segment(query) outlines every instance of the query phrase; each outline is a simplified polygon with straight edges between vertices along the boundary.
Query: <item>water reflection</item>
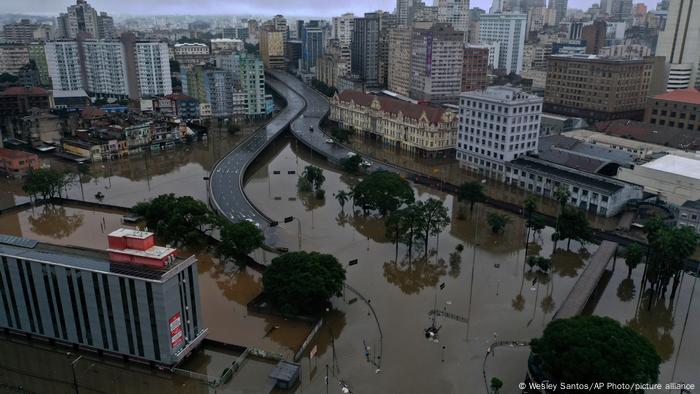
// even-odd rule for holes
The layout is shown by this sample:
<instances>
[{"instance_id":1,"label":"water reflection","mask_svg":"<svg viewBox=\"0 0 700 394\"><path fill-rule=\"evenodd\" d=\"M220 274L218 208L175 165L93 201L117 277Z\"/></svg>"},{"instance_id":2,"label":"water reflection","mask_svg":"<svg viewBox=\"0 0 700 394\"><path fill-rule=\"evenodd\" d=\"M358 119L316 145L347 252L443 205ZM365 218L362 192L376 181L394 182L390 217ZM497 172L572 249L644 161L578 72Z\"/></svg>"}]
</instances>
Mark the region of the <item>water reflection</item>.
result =
<instances>
[{"instance_id":1,"label":"water reflection","mask_svg":"<svg viewBox=\"0 0 700 394\"><path fill-rule=\"evenodd\" d=\"M634 297L636 293L636 289L634 280L630 278L624 278L619 284L617 290L617 295L620 300L624 302L631 301Z\"/></svg>"},{"instance_id":2,"label":"water reflection","mask_svg":"<svg viewBox=\"0 0 700 394\"><path fill-rule=\"evenodd\" d=\"M31 230L33 233L58 239L68 237L80 227L82 226L84 217L82 213L78 213L68 214L63 206L45 205L41 208L37 208L42 212L37 216L30 216L28 220L31 226Z\"/></svg>"},{"instance_id":3,"label":"water reflection","mask_svg":"<svg viewBox=\"0 0 700 394\"><path fill-rule=\"evenodd\" d=\"M431 261L431 257L435 256L437 252L432 248L427 257L423 256L417 258L413 258L406 256L398 262L394 260L383 263L383 274L388 283L395 285L405 294L416 294L427 288L436 287L440 278L447 274L447 265L444 259L438 257L437 261Z\"/></svg>"},{"instance_id":4,"label":"water reflection","mask_svg":"<svg viewBox=\"0 0 700 394\"><path fill-rule=\"evenodd\" d=\"M649 309L649 298L652 294L650 289L644 292L636 314L633 319L629 320L627 324L650 340L655 347L662 361L668 361L673 354L674 350L674 340L671 332L674 326L673 311L673 305L669 300L668 304L664 297L657 297L652 303Z\"/></svg>"},{"instance_id":5,"label":"water reflection","mask_svg":"<svg viewBox=\"0 0 700 394\"><path fill-rule=\"evenodd\" d=\"M583 268L589 256L581 251L577 253L569 250L557 248L551 257L553 271L561 277L569 277L573 278L578 276L579 270Z\"/></svg>"}]
</instances>

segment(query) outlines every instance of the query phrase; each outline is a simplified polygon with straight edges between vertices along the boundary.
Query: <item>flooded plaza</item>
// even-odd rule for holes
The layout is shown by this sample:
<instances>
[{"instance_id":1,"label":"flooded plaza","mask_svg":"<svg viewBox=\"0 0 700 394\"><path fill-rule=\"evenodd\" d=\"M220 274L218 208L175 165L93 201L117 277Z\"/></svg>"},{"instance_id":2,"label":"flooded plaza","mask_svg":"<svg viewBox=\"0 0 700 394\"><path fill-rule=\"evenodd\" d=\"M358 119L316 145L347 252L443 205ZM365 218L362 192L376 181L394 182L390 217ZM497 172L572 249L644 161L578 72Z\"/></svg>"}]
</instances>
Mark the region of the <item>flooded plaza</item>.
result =
<instances>
[{"instance_id":1,"label":"flooded plaza","mask_svg":"<svg viewBox=\"0 0 700 394\"><path fill-rule=\"evenodd\" d=\"M457 202L455 197L421 185L412 185L417 199L439 198L449 210L451 223L437 238L430 238L428 252L418 249L407 257L407 247L387 241L382 218L354 212L351 202L342 208L333 195L354 185L359 178L342 173L286 136L275 141L249 169L245 192L254 205L274 221L292 216L297 220L280 225L279 246L333 254L346 267L349 290L333 301L334 309L327 312L324 325L309 348L318 347L315 359L302 358L302 384L296 392L325 393L326 364L330 372L330 392L338 392L342 380L356 393L487 393L486 381L495 376L504 381L503 393L515 393L525 375L528 348L507 345L510 341L527 342L541 333L568 294L597 246L558 242L556 250L551 240L552 228L547 228L528 245L528 253L552 258L552 270L545 274L525 264L525 222L522 216L508 214L510 221L503 234L492 234L486 217L497 209L477 203L473 211ZM600 293L586 311L627 323L651 340L663 360L659 382L682 381L696 383L700 362L692 356L700 347L699 289L694 289L696 277L685 275L675 300L663 299L648 307L645 296L638 291L644 266L636 267L629 280L623 258L618 258L613 272L602 279ZM197 254L203 317L212 340L259 348L291 359L310 331L311 323L249 313L245 305L262 291L261 273L221 263L210 250L181 250L183 254ZM215 161L246 135L221 133L219 143L214 132L209 139L175 150L93 165L89 179L83 179L82 189L75 183L68 193L73 198L93 201L98 190L105 194L104 203L128 207L140 201L170 192L207 200L204 178ZM122 212L68 205L36 207L0 215L0 232L27 237L50 243L105 249L107 233L122 226ZM81 379L81 392L214 392L211 388L195 380L139 367L125 368L123 363L96 363L87 361ZM65 353L46 356L44 347L0 336L0 346L22 364L0 373L2 383L36 392L72 392L70 362ZM253 359L249 366L217 392L253 392L266 386L265 377L270 365ZM239 353L203 349L195 353L184 367L198 373L215 375ZM324 200L296 190L297 177L309 163L322 167L326 178ZM438 316L439 342L426 341L423 330L433 323L429 312L436 309L452 317ZM29 365L48 359L57 381L36 378L37 372ZM16 200L22 199L21 184L3 182L3 195ZM488 179L486 186L491 193L508 193L506 188ZM257 250L253 257L267 263L275 255ZM123 384L123 391L110 390L111 384ZM83 384L97 388L93 391L83 390ZM508 197L520 201L521 193ZM346 265L355 258L358 265Z\"/></svg>"}]
</instances>

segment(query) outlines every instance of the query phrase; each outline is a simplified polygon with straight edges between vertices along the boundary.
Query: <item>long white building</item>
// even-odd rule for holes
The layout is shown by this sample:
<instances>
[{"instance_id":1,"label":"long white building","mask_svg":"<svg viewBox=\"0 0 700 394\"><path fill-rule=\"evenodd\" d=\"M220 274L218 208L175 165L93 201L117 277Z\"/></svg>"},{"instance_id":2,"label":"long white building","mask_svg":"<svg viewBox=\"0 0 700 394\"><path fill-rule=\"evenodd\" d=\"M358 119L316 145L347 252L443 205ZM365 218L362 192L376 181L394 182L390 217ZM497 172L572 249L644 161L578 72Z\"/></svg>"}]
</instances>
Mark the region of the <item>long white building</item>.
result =
<instances>
[{"instance_id":1,"label":"long white building","mask_svg":"<svg viewBox=\"0 0 700 394\"><path fill-rule=\"evenodd\" d=\"M170 73L169 56L169 51L166 43L156 42L136 42L134 48L134 61L136 68L136 80L138 84L139 97L158 96L168 95L172 93L172 86Z\"/></svg>"},{"instance_id":2,"label":"long white building","mask_svg":"<svg viewBox=\"0 0 700 394\"><path fill-rule=\"evenodd\" d=\"M527 15L518 13L498 13L492 14L481 15L479 22L479 43L487 45L498 42L500 46L498 64L497 68L503 69L508 73L512 72L519 74L522 70L524 47L526 32Z\"/></svg>"},{"instance_id":3,"label":"long white building","mask_svg":"<svg viewBox=\"0 0 700 394\"><path fill-rule=\"evenodd\" d=\"M461 92L457 150L457 157L462 167L482 169L500 174L504 172L504 164L527 153L537 151L543 100L539 97L528 94L517 88L501 86L494 86L482 91Z\"/></svg>"}]
</instances>

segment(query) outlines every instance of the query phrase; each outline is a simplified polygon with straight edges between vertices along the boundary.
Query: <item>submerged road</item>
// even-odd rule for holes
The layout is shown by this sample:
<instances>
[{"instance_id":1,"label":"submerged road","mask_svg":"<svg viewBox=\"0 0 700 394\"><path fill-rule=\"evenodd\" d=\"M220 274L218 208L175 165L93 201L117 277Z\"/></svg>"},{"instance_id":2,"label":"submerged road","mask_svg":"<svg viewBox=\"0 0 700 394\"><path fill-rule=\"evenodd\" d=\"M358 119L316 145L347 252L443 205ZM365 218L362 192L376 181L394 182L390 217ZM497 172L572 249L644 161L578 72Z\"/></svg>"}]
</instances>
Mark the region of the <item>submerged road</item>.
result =
<instances>
[{"instance_id":1,"label":"submerged road","mask_svg":"<svg viewBox=\"0 0 700 394\"><path fill-rule=\"evenodd\" d=\"M276 239L274 227L268 227L270 219L257 209L247 198L243 190L244 175L248 167L264 148L280 134L289 127L290 123L302 113L306 105L305 100L286 85L273 78L267 78L267 84L286 101L286 106L267 124L256 131L213 166L208 184L209 199L211 204L217 212L233 222L249 219L259 224L263 229L269 244L274 245Z\"/></svg>"},{"instance_id":2,"label":"submerged road","mask_svg":"<svg viewBox=\"0 0 700 394\"><path fill-rule=\"evenodd\" d=\"M338 165L341 159L346 157L351 150L338 144L326 142L330 137L320 130L320 123L330 110L329 102L325 97L289 73L278 71L268 71L267 85L285 100L287 105L266 125L256 131L215 164L210 174L208 189L210 203L217 212L233 222L244 220L251 220L260 225L265 235L267 245L274 246L277 242L277 227L269 227L271 220L281 220L282 218L269 218L256 208L247 198L243 189L244 176L248 167L265 148L286 129L291 128L293 136L315 152L327 158L330 163ZM372 163L371 171L382 169L397 172L405 172L398 168L381 163Z\"/></svg>"}]
</instances>

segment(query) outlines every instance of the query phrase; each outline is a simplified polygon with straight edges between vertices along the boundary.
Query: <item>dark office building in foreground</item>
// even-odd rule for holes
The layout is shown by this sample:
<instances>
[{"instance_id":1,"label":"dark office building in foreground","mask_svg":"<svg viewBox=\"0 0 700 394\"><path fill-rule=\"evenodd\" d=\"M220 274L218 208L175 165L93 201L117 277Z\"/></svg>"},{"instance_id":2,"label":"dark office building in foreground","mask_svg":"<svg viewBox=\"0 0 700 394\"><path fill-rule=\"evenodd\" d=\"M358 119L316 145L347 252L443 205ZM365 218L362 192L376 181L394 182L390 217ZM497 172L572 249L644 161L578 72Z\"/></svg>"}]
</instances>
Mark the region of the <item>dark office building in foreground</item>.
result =
<instances>
[{"instance_id":1,"label":"dark office building in foreground","mask_svg":"<svg viewBox=\"0 0 700 394\"><path fill-rule=\"evenodd\" d=\"M176 257L174 249L154 245L153 233L120 228L109 235L109 247L107 251L49 245L24 238L0 235L0 327L7 331L43 338L60 343L155 364L176 365L201 342L207 333L201 318L196 258L192 256L185 258Z\"/></svg>"}]
</instances>

